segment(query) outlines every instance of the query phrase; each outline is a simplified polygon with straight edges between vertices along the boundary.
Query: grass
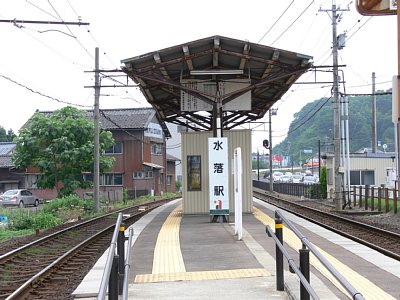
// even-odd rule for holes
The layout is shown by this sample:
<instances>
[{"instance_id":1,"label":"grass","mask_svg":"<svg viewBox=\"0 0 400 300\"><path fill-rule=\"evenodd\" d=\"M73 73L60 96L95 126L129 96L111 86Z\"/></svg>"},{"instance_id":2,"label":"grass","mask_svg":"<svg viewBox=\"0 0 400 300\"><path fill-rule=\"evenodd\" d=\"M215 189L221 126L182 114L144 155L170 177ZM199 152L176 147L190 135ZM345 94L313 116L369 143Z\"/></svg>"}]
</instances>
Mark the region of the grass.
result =
<instances>
[{"instance_id":1,"label":"grass","mask_svg":"<svg viewBox=\"0 0 400 300\"><path fill-rule=\"evenodd\" d=\"M0 243L9 239L34 233L36 229L44 229L53 227L67 222L76 220L80 218L84 219L98 216L113 210L119 209L128 206L138 205L162 199L172 198L178 195L171 193L166 193L162 196L142 196L136 199L132 199L124 201L113 201L101 206L101 212L97 213L94 210L95 205L93 200L85 200L81 199L77 196L70 196L59 199L55 199L47 204L43 204L37 209L33 210L29 208L17 209L11 209L0 207L0 215L8 216L8 229L0 228Z\"/></svg>"}]
</instances>

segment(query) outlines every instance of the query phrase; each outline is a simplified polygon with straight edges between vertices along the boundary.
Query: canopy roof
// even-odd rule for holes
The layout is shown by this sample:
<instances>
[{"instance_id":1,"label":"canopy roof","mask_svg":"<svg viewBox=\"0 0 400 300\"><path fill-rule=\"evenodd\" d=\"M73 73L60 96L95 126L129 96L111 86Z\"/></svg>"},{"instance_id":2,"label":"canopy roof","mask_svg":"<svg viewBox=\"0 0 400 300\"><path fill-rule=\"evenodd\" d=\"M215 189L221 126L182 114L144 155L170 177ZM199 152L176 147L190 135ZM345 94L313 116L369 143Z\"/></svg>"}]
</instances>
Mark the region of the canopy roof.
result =
<instances>
[{"instance_id":1,"label":"canopy roof","mask_svg":"<svg viewBox=\"0 0 400 300\"><path fill-rule=\"evenodd\" d=\"M297 79L312 66L311 61L312 57L262 45L220 36L213 36L122 60L124 72L138 85L149 103L155 108L160 119L164 121L186 126L195 130L212 130L215 124L215 116L221 112L223 129L231 129L239 125L262 118L273 104L278 101Z\"/></svg>"}]
</instances>

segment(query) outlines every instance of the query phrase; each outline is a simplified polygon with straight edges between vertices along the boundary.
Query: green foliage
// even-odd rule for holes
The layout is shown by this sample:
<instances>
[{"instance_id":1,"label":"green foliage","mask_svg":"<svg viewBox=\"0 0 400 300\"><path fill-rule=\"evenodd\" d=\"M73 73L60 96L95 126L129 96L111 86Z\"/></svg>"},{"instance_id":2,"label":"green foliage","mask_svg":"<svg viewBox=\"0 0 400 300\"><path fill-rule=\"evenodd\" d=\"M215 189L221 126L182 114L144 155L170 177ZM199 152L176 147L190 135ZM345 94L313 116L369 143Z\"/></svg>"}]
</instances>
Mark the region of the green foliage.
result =
<instances>
[{"instance_id":1,"label":"green foliage","mask_svg":"<svg viewBox=\"0 0 400 300\"><path fill-rule=\"evenodd\" d=\"M23 230L30 229L33 227L34 221L34 215L30 210L22 209L16 209L18 210L14 210L10 211L10 213L9 218L8 216L9 222L8 229L11 230Z\"/></svg>"},{"instance_id":2,"label":"green foliage","mask_svg":"<svg viewBox=\"0 0 400 300\"><path fill-rule=\"evenodd\" d=\"M322 199L326 199L327 197L327 171L326 166L322 166L321 171L320 183L321 187L321 195Z\"/></svg>"},{"instance_id":3,"label":"green foliage","mask_svg":"<svg viewBox=\"0 0 400 300\"><path fill-rule=\"evenodd\" d=\"M182 181L178 180L176 180L175 185L175 190L178 192L182 191L181 190L182 185Z\"/></svg>"},{"instance_id":4,"label":"green foliage","mask_svg":"<svg viewBox=\"0 0 400 300\"><path fill-rule=\"evenodd\" d=\"M59 225L63 223L61 219L49 213L45 213L44 212L37 214L34 219L33 228L38 229L44 229L52 227Z\"/></svg>"},{"instance_id":5,"label":"green foliage","mask_svg":"<svg viewBox=\"0 0 400 300\"><path fill-rule=\"evenodd\" d=\"M42 211L48 213L55 215L62 214L62 211L69 210L76 210L86 214L91 214L94 210L95 205L93 199L87 200L82 199L76 195L70 195L64 197L55 199L46 205L42 206Z\"/></svg>"},{"instance_id":6,"label":"green foliage","mask_svg":"<svg viewBox=\"0 0 400 300\"><path fill-rule=\"evenodd\" d=\"M123 188L123 203L126 204L127 204L128 196L128 190L127 188Z\"/></svg>"},{"instance_id":7,"label":"green foliage","mask_svg":"<svg viewBox=\"0 0 400 300\"><path fill-rule=\"evenodd\" d=\"M333 152L333 111L332 98L322 98L307 104L298 112L294 115L294 119L290 125L287 138L273 148L273 154L291 155L296 166L300 160L300 154L303 164L306 159L311 157L311 154L304 154L303 149L312 149L315 156L318 152L318 140L321 144L321 152ZM372 111L372 102L370 96L353 96L348 97L349 103L349 123L350 145L350 151L354 152L362 148L371 148L371 139L372 131L371 127ZM393 125L391 121L391 95L377 95L377 139L383 144L389 145L387 151L395 151L393 131ZM384 91L377 91L378 94Z\"/></svg>"},{"instance_id":8,"label":"green foliage","mask_svg":"<svg viewBox=\"0 0 400 300\"><path fill-rule=\"evenodd\" d=\"M0 142L12 142L16 137L16 136L12 129L9 129L6 133L6 131L1 125L0 127Z\"/></svg>"},{"instance_id":9,"label":"green foliage","mask_svg":"<svg viewBox=\"0 0 400 300\"><path fill-rule=\"evenodd\" d=\"M266 162L262 160L259 160L257 163L257 160L252 160L252 170L257 170L258 168L260 169L264 169L268 168L268 166Z\"/></svg>"},{"instance_id":10,"label":"green foliage","mask_svg":"<svg viewBox=\"0 0 400 300\"><path fill-rule=\"evenodd\" d=\"M41 176L38 180L37 184L39 188L57 188L59 196L71 195L78 188L86 188L90 187L91 183L83 179L82 172L93 172L94 158L93 154L94 144L94 126L93 122L87 119L86 112L72 107L65 107L48 115L38 112L30 119L26 127L20 130L20 133L16 141L16 150L13 156L13 162L17 168L25 169L30 166L39 168ZM104 153L104 151L112 146L114 142L111 132L104 131L100 133L100 153ZM115 158L109 156L101 155L100 160L100 173L112 167Z\"/></svg>"}]
</instances>

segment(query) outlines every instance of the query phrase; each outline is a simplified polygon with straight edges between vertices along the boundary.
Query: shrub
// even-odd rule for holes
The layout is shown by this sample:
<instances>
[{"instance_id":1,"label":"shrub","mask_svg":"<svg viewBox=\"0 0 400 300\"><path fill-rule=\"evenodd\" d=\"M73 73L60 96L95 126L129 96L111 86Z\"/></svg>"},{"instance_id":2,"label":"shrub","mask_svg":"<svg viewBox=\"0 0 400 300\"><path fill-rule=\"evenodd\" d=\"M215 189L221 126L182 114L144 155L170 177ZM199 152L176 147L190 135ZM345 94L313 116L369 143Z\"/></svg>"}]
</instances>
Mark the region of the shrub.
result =
<instances>
[{"instance_id":1,"label":"shrub","mask_svg":"<svg viewBox=\"0 0 400 300\"><path fill-rule=\"evenodd\" d=\"M61 219L49 213L47 213L41 212L34 217L33 222L33 227L39 229L44 229L52 227L59 225L63 223Z\"/></svg>"},{"instance_id":2,"label":"shrub","mask_svg":"<svg viewBox=\"0 0 400 300\"><path fill-rule=\"evenodd\" d=\"M18 210L14 210L10 212L8 229L11 230L23 230L32 228L32 227L34 223L34 216L29 210L19 209Z\"/></svg>"},{"instance_id":3,"label":"shrub","mask_svg":"<svg viewBox=\"0 0 400 300\"><path fill-rule=\"evenodd\" d=\"M326 199L327 197L327 171L326 166L322 166L321 171L321 176L320 180L321 188L321 195L322 199Z\"/></svg>"}]
</instances>

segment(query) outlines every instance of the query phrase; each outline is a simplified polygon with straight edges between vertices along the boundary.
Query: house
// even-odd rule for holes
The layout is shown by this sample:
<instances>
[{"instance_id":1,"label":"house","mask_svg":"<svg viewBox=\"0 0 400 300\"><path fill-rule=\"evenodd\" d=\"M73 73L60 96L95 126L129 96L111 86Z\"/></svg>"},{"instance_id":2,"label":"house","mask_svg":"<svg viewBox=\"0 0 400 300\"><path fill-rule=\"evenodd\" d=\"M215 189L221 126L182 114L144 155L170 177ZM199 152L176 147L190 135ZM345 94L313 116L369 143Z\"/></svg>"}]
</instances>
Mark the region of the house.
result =
<instances>
[{"instance_id":1,"label":"house","mask_svg":"<svg viewBox=\"0 0 400 300\"><path fill-rule=\"evenodd\" d=\"M10 189L15 189L23 187L24 179L24 173L16 169L15 168L11 158L13 151L17 144L10 142L0 142L0 194Z\"/></svg>"},{"instance_id":2,"label":"house","mask_svg":"<svg viewBox=\"0 0 400 300\"><path fill-rule=\"evenodd\" d=\"M171 135L164 123L160 122L153 108L127 108L125 109L102 109L100 114L99 121L101 129L112 132L115 143L112 148L107 150L105 154L115 157L114 166L104 174L100 174L100 192L106 200L122 200L124 189L127 190L129 198L134 198L143 195L160 195L168 191L175 191L175 165L176 157L167 157L166 148L166 138ZM45 199L51 199L57 196L56 190L45 190L37 189L36 182L40 174L36 168L28 167L25 180L25 187L34 191L35 195ZM82 197L92 190L78 190L77 193ZM93 174L82 174L88 180L93 180ZM93 110L87 111L88 119L93 119ZM51 114L51 112L39 112L45 114Z\"/></svg>"},{"instance_id":3,"label":"house","mask_svg":"<svg viewBox=\"0 0 400 300\"><path fill-rule=\"evenodd\" d=\"M367 185L381 187L379 186L393 187L395 186L396 174L396 166L395 153L373 153L366 151L367 152L350 153L349 157L350 161L350 171L348 172L351 186L363 186ZM327 169L327 187L330 194L332 194L335 186L334 161L334 157L333 153L327 153L326 165Z\"/></svg>"}]
</instances>

